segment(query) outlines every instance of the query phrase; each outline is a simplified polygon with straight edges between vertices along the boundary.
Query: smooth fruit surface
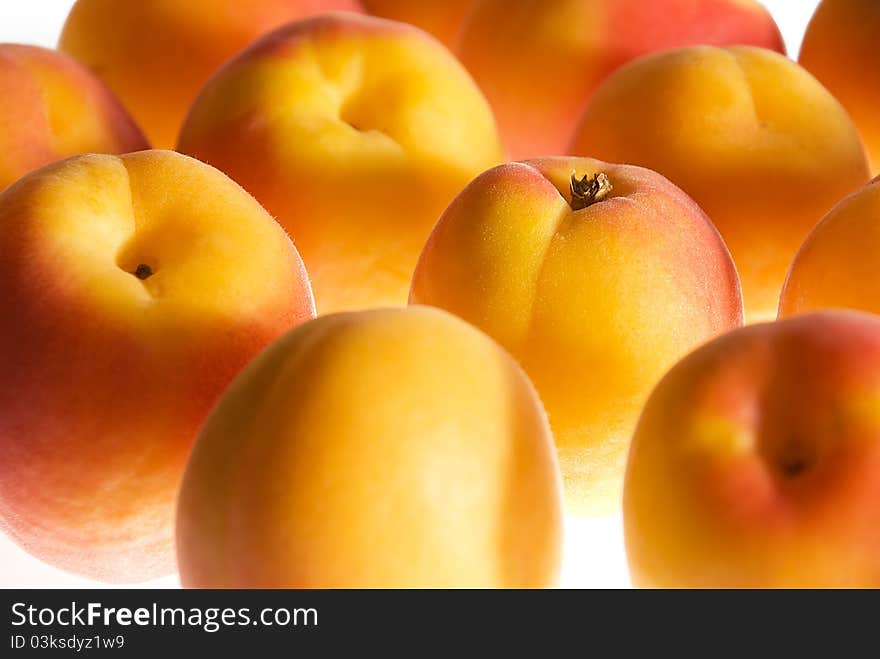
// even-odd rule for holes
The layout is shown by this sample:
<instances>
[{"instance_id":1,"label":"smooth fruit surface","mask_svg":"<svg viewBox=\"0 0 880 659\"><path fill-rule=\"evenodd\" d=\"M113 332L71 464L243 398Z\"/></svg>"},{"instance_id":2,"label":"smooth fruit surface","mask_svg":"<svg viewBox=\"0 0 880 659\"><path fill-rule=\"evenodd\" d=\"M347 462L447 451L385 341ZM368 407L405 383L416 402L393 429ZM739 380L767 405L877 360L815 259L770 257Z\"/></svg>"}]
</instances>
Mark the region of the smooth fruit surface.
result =
<instances>
[{"instance_id":1,"label":"smooth fruit surface","mask_svg":"<svg viewBox=\"0 0 880 659\"><path fill-rule=\"evenodd\" d=\"M623 471L630 437L647 394L668 367L692 347L742 323L742 304L737 276L730 257L718 233L694 202L662 176L644 169L577 158L557 158L501 165L477 177L444 212L423 252L413 282L410 301L445 308L487 332L515 355L535 384L547 409L556 441L570 513L601 513L619 510ZM605 174L613 189L601 200L575 211L570 182Z\"/></svg>"},{"instance_id":2,"label":"smooth fruit surface","mask_svg":"<svg viewBox=\"0 0 880 659\"><path fill-rule=\"evenodd\" d=\"M799 62L822 82L846 108L858 127L867 148L874 173L880 173L880 114L877 110L880 105L880 67L876 66L877 49L880 38L880 4L874 0L822 0L808 27L799 56Z\"/></svg>"},{"instance_id":3,"label":"smooth fruit surface","mask_svg":"<svg viewBox=\"0 0 880 659\"><path fill-rule=\"evenodd\" d=\"M634 585L646 587L880 587L880 318L858 312L826 312L747 327L727 334L689 355L671 370L651 396L634 437L626 478L624 518L627 552Z\"/></svg>"},{"instance_id":4,"label":"smooth fruit surface","mask_svg":"<svg viewBox=\"0 0 880 659\"><path fill-rule=\"evenodd\" d=\"M174 571L172 519L178 484L192 440L215 400L238 371L272 339L314 314L307 276L289 238L256 201L219 171L177 153L146 151L122 156L87 155L52 164L18 181L0 195L0 249L4 264L0 288L0 524L15 541L38 558L72 572L111 582L143 581Z\"/></svg>"},{"instance_id":5,"label":"smooth fruit surface","mask_svg":"<svg viewBox=\"0 0 880 659\"><path fill-rule=\"evenodd\" d=\"M817 226L810 234L793 261L780 300L780 316L786 316L809 311L837 308L855 309L880 314L880 215L880 177L866 187L840 202Z\"/></svg>"},{"instance_id":6,"label":"smooth fruit surface","mask_svg":"<svg viewBox=\"0 0 880 659\"><path fill-rule=\"evenodd\" d=\"M182 133L179 149L221 168L254 194L291 234L311 275L319 314L366 307L404 304L416 259L435 221L452 198L474 175L504 159L490 109L474 83L453 56L431 36L411 26L378 18L336 14L292 24L263 38L227 65L208 83L193 107Z\"/></svg>"},{"instance_id":7,"label":"smooth fruit surface","mask_svg":"<svg viewBox=\"0 0 880 659\"><path fill-rule=\"evenodd\" d=\"M60 53L38 47L13 44L0 44L0 121L0 191L22 176L51 162L82 153L121 153L149 148L146 139L114 95L102 82L74 60Z\"/></svg>"},{"instance_id":8,"label":"smooth fruit surface","mask_svg":"<svg viewBox=\"0 0 880 659\"><path fill-rule=\"evenodd\" d=\"M574 153L649 167L672 179L700 205L720 231L735 260L742 283L747 321L774 319L785 275L797 249L813 227L837 202L869 181L868 165L858 133L843 107L809 73L780 55L763 49L694 47L642 58L614 74L597 92L586 109L572 145Z\"/></svg>"},{"instance_id":9,"label":"smooth fruit surface","mask_svg":"<svg viewBox=\"0 0 880 659\"><path fill-rule=\"evenodd\" d=\"M218 67L259 36L288 22L331 10L359 11L357 0L164 0L142 0L123 2L116 0L77 0L66 21L59 45L60 49L73 56L93 71L116 92L147 133L155 146L168 149L174 145L187 110L201 87Z\"/></svg>"},{"instance_id":10,"label":"smooth fruit surface","mask_svg":"<svg viewBox=\"0 0 880 659\"><path fill-rule=\"evenodd\" d=\"M245 588L280 587L542 587L554 584L559 567L562 517L559 477L546 417L532 385L512 358L489 338L457 318L436 309L416 308L329 314L282 337L243 371L224 395L200 433L183 481L177 517L179 565L184 586Z\"/></svg>"},{"instance_id":11,"label":"smooth fruit surface","mask_svg":"<svg viewBox=\"0 0 880 659\"><path fill-rule=\"evenodd\" d=\"M582 109L602 81L617 68L641 56L672 48L696 44L761 46L785 53L780 31L762 4L749 0L529 0L484 0L475 3L461 30L456 51L487 96L497 116L506 146L514 160L565 154Z\"/></svg>"}]
</instances>

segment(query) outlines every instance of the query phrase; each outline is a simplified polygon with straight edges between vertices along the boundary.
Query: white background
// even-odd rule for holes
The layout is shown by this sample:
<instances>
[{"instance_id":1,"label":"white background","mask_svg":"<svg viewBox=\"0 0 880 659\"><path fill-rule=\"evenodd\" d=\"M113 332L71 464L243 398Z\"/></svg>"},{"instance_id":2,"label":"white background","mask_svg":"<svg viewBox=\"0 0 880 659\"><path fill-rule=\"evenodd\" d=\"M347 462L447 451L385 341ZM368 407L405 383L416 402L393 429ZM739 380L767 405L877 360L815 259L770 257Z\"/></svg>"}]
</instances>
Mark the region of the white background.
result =
<instances>
[{"instance_id":1,"label":"white background","mask_svg":"<svg viewBox=\"0 0 880 659\"><path fill-rule=\"evenodd\" d=\"M629 585L623 546L621 520L617 518L594 520L570 520L567 529L562 585L569 587L624 587ZM0 0L0 42L19 42L54 47L73 0ZM78 578L45 565L29 556L0 534L0 587L97 587L103 584ZM819 0L765 0L764 4L770 9L780 26L790 55L794 58L799 50L805 27ZM176 578L168 578L144 585L170 587L178 585Z\"/></svg>"},{"instance_id":2,"label":"white background","mask_svg":"<svg viewBox=\"0 0 880 659\"><path fill-rule=\"evenodd\" d=\"M20 42L55 47L62 26L73 0L0 0L0 42ZM777 21L784 35L789 54L793 56L797 54L805 27L819 0L764 0L763 4L770 9ZM152 0L134 0L147 3Z\"/></svg>"}]
</instances>

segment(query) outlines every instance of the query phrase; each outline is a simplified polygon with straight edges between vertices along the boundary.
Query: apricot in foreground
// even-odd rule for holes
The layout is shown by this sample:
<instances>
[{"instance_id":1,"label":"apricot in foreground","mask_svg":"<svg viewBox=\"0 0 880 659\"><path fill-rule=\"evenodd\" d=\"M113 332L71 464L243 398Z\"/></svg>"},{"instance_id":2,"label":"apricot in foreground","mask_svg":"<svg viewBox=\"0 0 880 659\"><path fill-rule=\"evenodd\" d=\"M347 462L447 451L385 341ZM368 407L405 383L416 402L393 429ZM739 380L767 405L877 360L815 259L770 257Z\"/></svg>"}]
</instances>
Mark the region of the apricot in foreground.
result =
<instances>
[{"instance_id":1,"label":"apricot in foreground","mask_svg":"<svg viewBox=\"0 0 880 659\"><path fill-rule=\"evenodd\" d=\"M308 281L298 254L281 228L255 200L221 172L188 157L168 151L145 151L121 156L87 155L52 164L23 178L0 194L0 252L3 256L0 303L0 524L13 540L37 558L76 574L111 582L143 581L174 572L173 515L178 485L192 440L215 400L238 371L268 343L314 313Z\"/></svg>"},{"instance_id":2,"label":"apricot in foreground","mask_svg":"<svg viewBox=\"0 0 880 659\"><path fill-rule=\"evenodd\" d=\"M467 186L443 214L425 248L414 276L410 301L440 307L459 315L495 338L517 358L536 385L549 416L559 454L569 513L600 514L619 511L624 465L632 431L650 390L673 363L695 346L742 323L742 303L738 279L730 255L709 219L689 197L657 173L637 167L611 164L584 158L552 158L502 165L484 173Z\"/></svg>"},{"instance_id":3,"label":"apricot in foreground","mask_svg":"<svg viewBox=\"0 0 880 659\"><path fill-rule=\"evenodd\" d=\"M653 392L635 432L626 478L624 515L627 555L634 585L645 587L880 587L880 319L872 314L839 311L805 315L736 330L695 351L676 365Z\"/></svg>"},{"instance_id":4,"label":"apricot in foreground","mask_svg":"<svg viewBox=\"0 0 880 659\"><path fill-rule=\"evenodd\" d=\"M183 586L218 588L531 587L553 586L559 568L562 515L559 476L546 416L533 387L515 361L487 336L448 313L425 307L334 314L321 317L283 336L248 366L226 392L201 431L183 481L177 516L177 548Z\"/></svg>"}]
</instances>

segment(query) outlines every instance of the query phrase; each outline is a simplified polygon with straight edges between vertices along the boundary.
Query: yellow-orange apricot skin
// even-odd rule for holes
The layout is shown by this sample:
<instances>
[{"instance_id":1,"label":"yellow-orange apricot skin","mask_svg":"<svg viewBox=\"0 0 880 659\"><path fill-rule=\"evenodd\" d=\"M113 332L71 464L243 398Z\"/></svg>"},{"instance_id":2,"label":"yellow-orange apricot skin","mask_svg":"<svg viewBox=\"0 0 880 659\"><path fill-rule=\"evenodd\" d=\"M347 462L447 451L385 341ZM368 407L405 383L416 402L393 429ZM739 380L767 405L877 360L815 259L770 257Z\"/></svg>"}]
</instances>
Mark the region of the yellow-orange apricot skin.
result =
<instances>
[{"instance_id":1,"label":"yellow-orange apricot skin","mask_svg":"<svg viewBox=\"0 0 880 659\"><path fill-rule=\"evenodd\" d=\"M725 335L685 357L664 378L652 394L634 435L626 476L624 511L626 548L633 584L643 587L880 587L880 400L880 318L863 312L838 311L803 315L773 323L748 326Z\"/></svg>"},{"instance_id":2,"label":"yellow-orange apricot skin","mask_svg":"<svg viewBox=\"0 0 880 659\"><path fill-rule=\"evenodd\" d=\"M747 322L775 319L781 289L791 260L811 229L840 199L867 183L871 175L859 134L843 107L807 71L775 52L749 47L718 48L694 47L646 57L618 70L603 85L588 104L572 144L573 153L649 167L668 177L699 203L721 233L732 254L741 279Z\"/></svg>"},{"instance_id":3,"label":"yellow-orange apricot skin","mask_svg":"<svg viewBox=\"0 0 880 659\"><path fill-rule=\"evenodd\" d=\"M565 488L567 511L577 514L601 514L619 511L624 468L629 441L640 411L652 387L673 363L695 346L742 323L742 303L737 275L726 247L710 221L690 198L660 175L645 169L580 158L550 158L498 166L479 176L460 193L440 219L423 252L414 276L410 301L449 310L485 331L515 355L533 381L547 410L556 441ZM571 209L570 180L590 176L605 173L614 189L607 198L580 210Z\"/></svg>"},{"instance_id":4,"label":"yellow-orange apricot skin","mask_svg":"<svg viewBox=\"0 0 880 659\"><path fill-rule=\"evenodd\" d=\"M454 50L485 92L496 114L507 149L515 160L571 153L566 150L583 107L602 81L617 68L639 57L664 50L691 45L750 45L786 52L780 32L768 10L755 0L526 0L478 0L464 21Z\"/></svg>"},{"instance_id":5,"label":"yellow-orange apricot skin","mask_svg":"<svg viewBox=\"0 0 880 659\"><path fill-rule=\"evenodd\" d=\"M840 202L812 231L798 252L790 268L780 300L779 316L789 316L798 313L839 308L854 309L880 314L880 198L880 177L869 185Z\"/></svg>"},{"instance_id":6,"label":"yellow-orange apricot skin","mask_svg":"<svg viewBox=\"0 0 880 659\"><path fill-rule=\"evenodd\" d=\"M190 111L177 148L225 171L253 194L289 232L302 255L311 278L319 313L405 304L412 273L422 247L441 212L462 187L478 173L504 160L491 110L467 72L437 40L415 27L374 17L332 14L292 24L263 38L226 65L206 86Z\"/></svg>"},{"instance_id":7,"label":"yellow-orange apricot skin","mask_svg":"<svg viewBox=\"0 0 880 659\"><path fill-rule=\"evenodd\" d=\"M423 0L419 2L408 0L360 0L363 7L372 15L412 24L432 34L450 48L454 47L463 23L472 7L476 4L475 0Z\"/></svg>"},{"instance_id":8,"label":"yellow-orange apricot skin","mask_svg":"<svg viewBox=\"0 0 880 659\"><path fill-rule=\"evenodd\" d=\"M13 44L0 44L0 133L0 191L29 172L60 159L85 153L123 153L149 148L146 138L111 91L93 74L71 58L61 53L33 46Z\"/></svg>"},{"instance_id":9,"label":"yellow-orange apricot skin","mask_svg":"<svg viewBox=\"0 0 880 659\"><path fill-rule=\"evenodd\" d=\"M307 277L290 239L254 199L219 171L193 159L169 151L146 151L120 156L86 155L55 163L26 176L0 193L0 251L3 261L0 300L0 525L17 543L37 558L73 573L112 582L136 582L174 573L173 512L179 483L192 440L216 399L238 371L270 341L315 313Z\"/></svg>"},{"instance_id":10,"label":"yellow-orange apricot skin","mask_svg":"<svg viewBox=\"0 0 880 659\"><path fill-rule=\"evenodd\" d=\"M152 0L122 2L116 0L77 0L68 16L58 47L85 64L117 93L157 147L172 148L187 110L201 87L217 68L256 38L284 24L326 11L339 10L357 12L361 8L356 0Z\"/></svg>"},{"instance_id":11,"label":"yellow-orange apricot skin","mask_svg":"<svg viewBox=\"0 0 880 659\"><path fill-rule=\"evenodd\" d=\"M427 306L330 314L286 334L251 363L231 385L200 432L183 480L177 515L177 547L182 585L189 587L230 588L541 587L555 584L560 562L562 527L561 489L549 426L535 390L516 362L487 336L450 314Z\"/></svg>"},{"instance_id":12,"label":"yellow-orange apricot skin","mask_svg":"<svg viewBox=\"0 0 880 659\"><path fill-rule=\"evenodd\" d=\"M823 0L818 7L807 29L799 56L799 62L825 85L845 107L857 125L867 148L873 172L880 173L880 97L880 68L876 65L877 51L880 40L880 4L874 0Z\"/></svg>"}]
</instances>

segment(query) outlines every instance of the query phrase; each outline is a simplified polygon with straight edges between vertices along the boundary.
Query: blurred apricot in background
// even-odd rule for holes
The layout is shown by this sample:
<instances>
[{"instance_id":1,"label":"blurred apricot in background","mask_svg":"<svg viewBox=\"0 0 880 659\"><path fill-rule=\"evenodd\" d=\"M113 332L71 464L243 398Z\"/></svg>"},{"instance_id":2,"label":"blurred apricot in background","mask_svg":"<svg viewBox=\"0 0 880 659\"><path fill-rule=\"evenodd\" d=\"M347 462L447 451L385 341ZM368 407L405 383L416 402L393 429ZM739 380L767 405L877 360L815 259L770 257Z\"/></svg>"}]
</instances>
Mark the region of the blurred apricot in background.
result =
<instances>
[{"instance_id":1,"label":"blurred apricot in background","mask_svg":"<svg viewBox=\"0 0 880 659\"><path fill-rule=\"evenodd\" d=\"M405 304L417 258L437 218L460 189L479 173L505 159L490 107L467 72L448 50L424 31L403 23L367 16L335 13L291 24L257 41L212 78L193 105L183 129L178 149L222 169L249 190L290 233L309 270L319 313Z\"/></svg>"},{"instance_id":2,"label":"blurred apricot in background","mask_svg":"<svg viewBox=\"0 0 880 659\"><path fill-rule=\"evenodd\" d=\"M123 153L149 148L146 138L115 96L98 78L70 57L58 52L33 46L0 43L0 96L3 100L0 110L0 191L27 173L60 159L85 153Z\"/></svg>"},{"instance_id":3,"label":"blurred apricot in background","mask_svg":"<svg viewBox=\"0 0 880 659\"><path fill-rule=\"evenodd\" d=\"M775 319L784 278L794 255L809 232L838 201L867 183L871 175L857 129L841 104L806 70L776 52L752 47L690 47L642 58L617 71L600 87L587 106L572 142L573 153L649 167L670 178L698 203L720 231L733 256L741 279L747 322Z\"/></svg>"},{"instance_id":4,"label":"blurred apricot in background","mask_svg":"<svg viewBox=\"0 0 880 659\"><path fill-rule=\"evenodd\" d=\"M799 56L799 62L819 79L841 102L850 114L858 127L867 148L874 174L880 174L880 71L876 64L880 42L880 3L875 0L823 0L809 24Z\"/></svg>"},{"instance_id":5,"label":"blurred apricot in background","mask_svg":"<svg viewBox=\"0 0 880 659\"><path fill-rule=\"evenodd\" d=\"M361 11L357 0L142 0L123 2L116 0L77 0L69 15L59 42L60 49L79 60L113 89L145 131L153 145L159 148L173 148L187 110L204 83L224 62L259 36L285 23L322 12L336 10Z\"/></svg>"},{"instance_id":6,"label":"blurred apricot in background","mask_svg":"<svg viewBox=\"0 0 880 659\"><path fill-rule=\"evenodd\" d=\"M666 49L690 45L753 45L785 52L781 34L769 12L760 3L750 0L485 0L474 2L473 11L466 19L455 50L483 90L493 107L507 148L513 159L569 154L568 146L581 111L598 86L615 69L638 57ZM603 157L590 152L578 155Z\"/></svg>"}]
</instances>

